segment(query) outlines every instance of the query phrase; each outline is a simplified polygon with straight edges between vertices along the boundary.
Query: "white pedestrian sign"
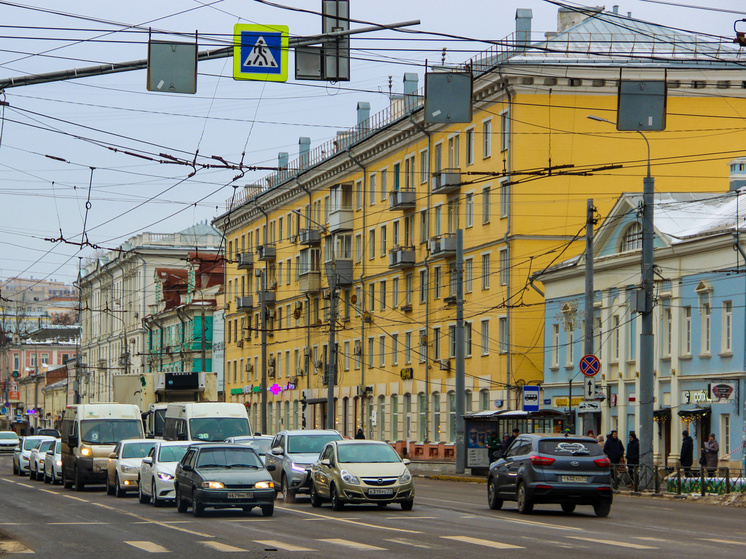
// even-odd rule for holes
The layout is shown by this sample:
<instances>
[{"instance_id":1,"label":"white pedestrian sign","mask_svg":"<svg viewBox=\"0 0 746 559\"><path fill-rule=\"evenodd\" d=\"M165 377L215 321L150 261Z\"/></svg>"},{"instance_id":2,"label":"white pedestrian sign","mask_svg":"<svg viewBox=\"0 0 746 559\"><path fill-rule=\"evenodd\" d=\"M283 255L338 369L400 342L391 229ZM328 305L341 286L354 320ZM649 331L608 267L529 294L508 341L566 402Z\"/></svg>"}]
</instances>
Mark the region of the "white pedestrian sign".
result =
<instances>
[{"instance_id":1,"label":"white pedestrian sign","mask_svg":"<svg viewBox=\"0 0 746 559\"><path fill-rule=\"evenodd\" d=\"M257 40L247 59L243 63L243 67L270 68L277 68L278 64L268 46L266 41L262 35Z\"/></svg>"}]
</instances>

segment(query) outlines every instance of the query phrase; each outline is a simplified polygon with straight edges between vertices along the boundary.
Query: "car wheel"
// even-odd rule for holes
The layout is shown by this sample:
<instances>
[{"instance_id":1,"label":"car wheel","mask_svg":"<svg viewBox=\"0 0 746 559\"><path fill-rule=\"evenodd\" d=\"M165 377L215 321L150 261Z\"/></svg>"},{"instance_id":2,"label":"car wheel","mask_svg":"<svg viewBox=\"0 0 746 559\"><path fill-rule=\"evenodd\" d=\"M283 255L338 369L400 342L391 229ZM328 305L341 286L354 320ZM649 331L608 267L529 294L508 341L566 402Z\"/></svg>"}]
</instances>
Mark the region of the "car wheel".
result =
<instances>
[{"instance_id":1,"label":"car wheel","mask_svg":"<svg viewBox=\"0 0 746 559\"><path fill-rule=\"evenodd\" d=\"M19 475L19 469L14 459L13 461L13 475Z\"/></svg>"},{"instance_id":2,"label":"car wheel","mask_svg":"<svg viewBox=\"0 0 746 559\"><path fill-rule=\"evenodd\" d=\"M175 491L175 498L177 511L180 513L186 513L188 507L182 496L178 486L176 486Z\"/></svg>"},{"instance_id":3,"label":"car wheel","mask_svg":"<svg viewBox=\"0 0 746 559\"><path fill-rule=\"evenodd\" d=\"M79 492L83 491L85 486L85 484L83 481L83 477L80 471L76 468L75 467L74 474L74 480L75 490Z\"/></svg>"},{"instance_id":4,"label":"car wheel","mask_svg":"<svg viewBox=\"0 0 746 559\"><path fill-rule=\"evenodd\" d=\"M36 475L34 471L30 468L29 469L29 477L31 480L35 480L36 479Z\"/></svg>"},{"instance_id":5,"label":"car wheel","mask_svg":"<svg viewBox=\"0 0 746 559\"><path fill-rule=\"evenodd\" d=\"M150 501L150 497L143 492L143 487L142 480L138 480L138 499L141 504L148 504Z\"/></svg>"},{"instance_id":6,"label":"car wheel","mask_svg":"<svg viewBox=\"0 0 746 559\"><path fill-rule=\"evenodd\" d=\"M286 476L283 473L281 480L281 492L283 495L283 500L287 503L294 503L296 499L296 495L295 491L290 490L288 484Z\"/></svg>"},{"instance_id":7,"label":"car wheel","mask_svg":"<svg viewBox=\"0 0 746 559\"><path fill-rule=\"evenodd\" d=\"M68 489L72 488L72 482L69 480L67 478L64 467L63 466L62 473L62 482L64 489Z\"/></svg>"},{"instance_id":8,"label":"car wheel","mask_svg":"<svg viewBox=\"0 0 746 559\"><path fill-rule=\"evenodd\" d=\"M573 513L574 512L576 508L576 504L574 503L563 503L562 502L561 507L564 513L569 514Z\"/></svg>"},{"instance_id":9,"label":"car wheel","mask_svg":"<svg viewBox=\"0 0 746 559\"><path fill-rule=\"evenodd\" d=\"M606 517L610 514L611 502L607 501L601 501L593 505L594 511L597 517Z\"/></svg>"},{"instance_id":10,"label":"car wheel","mask_svg":"<svg viewBox=\"0 0 746 559\"><path fill-rule=\"evenodd\" d=\"M46 471L46 467L45 470L43 477L43 481L46 485L47 484L51 483L52 480L48 477Z\"/></svg>"},{"instance_id":11,"label":"car wheel","mask_svg":"<svg viewBox=\"0 0 746 559\"><path fill-rule=\"evenodd\" d=\"M322 501L319 495L314 483L312 481L309 491L310 501L313 508L318 508L322 506Z\"/></svg>"},{"instance_id":12,"label":"car wheel","mask_svg":"<svg viewBox=\"0 0 746 559\"><path fill-rule=\"evenodd\" d=\"M163 500L158 498L157 493L157 491L155 479L153 479L151 483L151 497L152 503L155 507L159 507L163 505L164 504Z\"/></svg>"},{"instance_id":13,"label":"car wheel","mask_svg":"<svg viewBox=\"0 0 746 559\"><path fill-rule=\"evenodd\" d=\"M261 505L262 516L265 517L269 517L273 516L274 510L274 506L273 504L271 505Z\"/></svg>"},{"instance_id":14,"label":"car wheel","mask_svg":"<svg viewBox=\"0 0 746 559\"><path fill-rule=\"evenodd\" d=\"M116 474L115 477L114 491L117 498L121 498L125 497L126 493L122 488L118 477L118 474Z\"/></svg>"},{"instance_id":15,"label":"car wheel","mask_svg":"<svg viewBox=\"0 0 746 559\"><path fill-rule=\"evenodd\" d=\"M498 497L498 492L496 480L494 478L490 478L488 482L488 494L487 492L488 500L488 504L491 510L500 510L503 505L503 500Z\"/></svg>"},{"instance_id":16,"label":"car wheel","mask_svg":"<svg viewBox=\"0 0 746 559\"><path fill-rule=\"evenodd\" d=\"M331 502L333 510L340 511L344 509L344 504L340 498L337 489L335 485L331 486L330 494Z\"/></svg>"},{"instance_id":17,"label":"car wheel","mask_svg":"<svg viewBox=\"0 0 746 559\"><path fill-rule=\"evenodd\" d=\"M193 496L192 504L192 508L193 516L198 517L203 516L205 508L203 504L199 502ZM195 489L193 489L193 494L194 496Z\"/></svg>"},{"instance_id":18,"label":"car wheel","mask_svg":"<svg viewBox=\"0 0 746 559\"><path fill-rule=\"evenodd\" d=\"M526 487L524 483L520 483L518 487L516 497L518 512L522 514L530 514L533 510L533 502L528 498L527 493Z\"/></svg>"},{"instance_id":19,"label":"car wheel","mask_svg":"<svg viewBox=\"0 0 746 559\"><path fill-rule=\"evenodd\" d=\"M109 482L108 474L107 472L106 483L106 491L107 495L114 495L114 490L113 486L111 486Z\"/></svg>"},{"instance_id":20,"label":"car wheel","mask_svg":"<svg viewBox=\"0 0 746 559\"><path fill-rule=\"evenodd\" d=\"M405 501L401 502L401 507L403 511L408 511L412 510L414 502L413 498L412 500Z\"/></svg>"}]
</instances>

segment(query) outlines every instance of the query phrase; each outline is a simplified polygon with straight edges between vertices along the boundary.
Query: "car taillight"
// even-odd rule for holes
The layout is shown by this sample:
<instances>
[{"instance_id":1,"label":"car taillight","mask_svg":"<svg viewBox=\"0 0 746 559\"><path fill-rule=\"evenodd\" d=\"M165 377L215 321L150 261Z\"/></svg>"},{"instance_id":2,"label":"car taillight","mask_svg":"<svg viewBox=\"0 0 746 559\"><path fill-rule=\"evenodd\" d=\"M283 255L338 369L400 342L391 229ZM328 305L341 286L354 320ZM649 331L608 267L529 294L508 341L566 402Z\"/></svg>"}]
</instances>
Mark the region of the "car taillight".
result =
<instances>
[{"instance_id":1,"label":"car taillight","mask_svg":"<svg viewBox=\"0 0 746 559\"><path fill-rule=\"evenodd\" d=\"M530 460L533 465L542 466L549 466L556 460L553 458L543 456L533 455L530 456Z\"/></svg>"},{"instance_id":2,"label":"car taillight","mask_svg":"<svg viewBox=\"0 0 746 559\"><path fill-rule=\"evenodd\" d=\"M594 462L599 468L608 468L612 465L611 464L610 460L606 457L602 457L604 458L595 459Z\"/></svg>"}]
</instances>

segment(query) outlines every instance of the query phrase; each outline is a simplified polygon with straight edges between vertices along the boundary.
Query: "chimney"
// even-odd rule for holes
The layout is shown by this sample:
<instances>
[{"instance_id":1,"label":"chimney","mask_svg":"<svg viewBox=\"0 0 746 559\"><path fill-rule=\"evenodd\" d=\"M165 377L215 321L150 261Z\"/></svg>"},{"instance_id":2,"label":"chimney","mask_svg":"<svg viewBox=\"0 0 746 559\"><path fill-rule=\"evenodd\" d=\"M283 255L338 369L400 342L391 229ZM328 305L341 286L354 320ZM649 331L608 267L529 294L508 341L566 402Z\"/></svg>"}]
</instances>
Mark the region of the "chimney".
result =
<instances>
[{"instance_id":1,"label":"chimney","mask_svg":"<svg viewBox=\"0 0 746 559\"><path fill-rule=\"evenodd\" d=\"M614 14L618 14L619 12L619 5L613 5L612 10L612 11Z\"/></svg>"},{"instance_id":2,"label":"chimney","mask_svg":"<svg viewBox=\"0 0 746 559\"><path fill-rule=\"evenodd\" d=\"M516 47L518 50L525 51L531 41L532 15L532 9L517 9L515 18L516 22Z\"/></svg>"},{"instance_id":3,"label":"chimney","mask_svg":"<svg viewBox=\"0 0 746 559\"><path fill-rule=\"evenodd\" d=\"M418 73L404 73L403 82L403 91L405 96L411 96L416 94L418 87Z\"/></svg>"},{"instance_id":4,"label":"chimney","mask_svg":"<svg viewBox=\"0 0 746 559\"><path fill-rule=\"evenodd\" d=\"M357 125L358 131L365 132L369 131L370 127L369 118L370 120L370 102L358 102L357 107Z\"/></svg>"},{"instance_id":5,"label":"chimney","mask_svg":"<svg viewBox=\"0 0 746 559\"><path fill-rule=\"evenodd\" d=\"M301 167L308 165L310 149L310 145L311 141L310 137L299 137L299 162Z\"/></svg>"},{"instance_id":6,"label":"chimney","mask_svg":"<svg viewBox=\"0 0 746 559\"><path fill-rule=\"evenodd\" d=\"M582 22L591 17L594 17L598 14L603 12L604 8L603 7L583 8L584 9L562 8L558 8L558 18L557 22L558 32L562 32Z\"/></svg>"},{"instance_id":7,"label":"chimney","mask_svg":"<svg viewBox=\"0 0 746 559\"><path fill-rule=\"evenodd\" d=\"M288 152L279 152L278 155L278 168L281 170L285 170L288 168L288 164L289 156Z\"/></svg>"}]
</instances>

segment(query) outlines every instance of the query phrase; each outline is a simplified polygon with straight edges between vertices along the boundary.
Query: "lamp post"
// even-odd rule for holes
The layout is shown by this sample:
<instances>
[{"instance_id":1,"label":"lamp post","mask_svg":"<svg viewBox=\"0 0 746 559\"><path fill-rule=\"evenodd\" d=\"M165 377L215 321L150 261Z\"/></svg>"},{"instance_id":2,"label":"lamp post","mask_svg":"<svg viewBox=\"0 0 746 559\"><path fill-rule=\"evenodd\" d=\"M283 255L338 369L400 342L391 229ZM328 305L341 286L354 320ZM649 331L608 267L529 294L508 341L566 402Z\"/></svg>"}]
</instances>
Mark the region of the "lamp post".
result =
<instances>
[{"instance_id":1,"label":"lamp post","mask_svg":"<svg viewBox=\"0 0 746 559\"><path fill-rule=\"evenodd\" d=\"M641 316L639 371L640 376L639 387L640 457L640 466L652 472L653 467L653 437L654 363L653 306L654 271L654 179L651 175L650 145L646 136L640 130L635 130L645 141L647 149L647 174L643 181L642 238L641 288L638 292L635 309ZM589 119L616 125L615 122L593 115L588 115Z\"/></svg>"}]
</instances>

